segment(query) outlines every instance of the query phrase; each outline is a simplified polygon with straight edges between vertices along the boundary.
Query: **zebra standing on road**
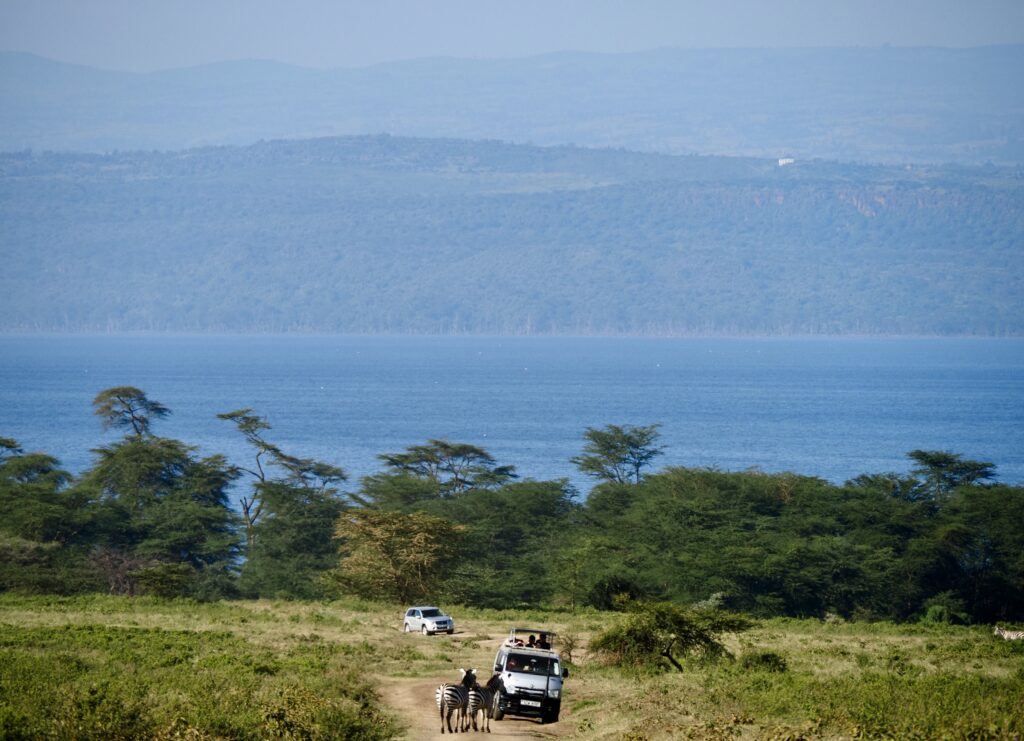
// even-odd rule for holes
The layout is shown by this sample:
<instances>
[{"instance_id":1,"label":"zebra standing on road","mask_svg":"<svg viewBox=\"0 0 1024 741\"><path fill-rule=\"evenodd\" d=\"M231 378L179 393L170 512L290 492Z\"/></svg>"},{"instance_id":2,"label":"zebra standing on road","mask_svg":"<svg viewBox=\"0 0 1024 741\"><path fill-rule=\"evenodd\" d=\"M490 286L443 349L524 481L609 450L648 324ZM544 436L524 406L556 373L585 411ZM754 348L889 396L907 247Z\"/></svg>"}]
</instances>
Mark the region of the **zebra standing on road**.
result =
<instances>
[{"instance_id":1,"label":"zebra standing on road","mask_svg":"<svg viewBox=\"0 0 1024 741\"><path fill-rule=\"evenodd\" d=\"M459 684L442 683L436 690L435 697L441 720L441 731L443 735L446 721L449 733L468 731L468 722L467 713L470 688L476 684L475 669L466 670L459 668L463 678ZM452 713L456 713L456 728L453 732L451 722Z\"/></svg>"},{"instance_id":2,"label":"zebra standing on road","mask_svg":"<svg viewBox=\"0 0 1024 741\"><path fill-rule=\"evenodd\" d=\"M1024 631L1008 631L998 626L994 626L994 635L998 635L1005 640L1024 640Z\"/></svg>"},{"instance_id":3,"label":"zebra standing on road","mask_svg":"<svg viewBox=\"0 0 1024 741\"><path fill-rule=\"evenodd\" d=\"M490 733L490 720L493 714L493 702L495 691L498 685L500 674L496 674L491 677L486 686L482 686L476 681L469 691L468 704L468 713L472 723L473 731L484 730ZM482 714L480 728L477 727L476 716L478 712Z\"/></svg>"}]
</instances>

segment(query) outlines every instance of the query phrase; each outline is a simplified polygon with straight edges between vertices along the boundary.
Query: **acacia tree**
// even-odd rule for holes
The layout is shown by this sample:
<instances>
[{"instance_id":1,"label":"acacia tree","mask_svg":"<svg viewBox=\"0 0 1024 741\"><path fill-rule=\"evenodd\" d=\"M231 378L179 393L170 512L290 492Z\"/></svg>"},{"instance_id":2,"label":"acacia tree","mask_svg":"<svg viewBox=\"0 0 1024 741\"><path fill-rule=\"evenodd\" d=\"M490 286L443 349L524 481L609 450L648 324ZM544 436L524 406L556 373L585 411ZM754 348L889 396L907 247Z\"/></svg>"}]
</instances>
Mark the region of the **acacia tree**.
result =
<instances>
[{"instance_id":1,"label":"acacia tree","mask_svg":"<svg viewBox=\"0 0 1024 741\"><path fill-rule=\"evenodd\" d=\"M136 436L148 434L152 420L167 417L171 411L159 403L149 399L142 390L129 386L110 388L100 392L93 400L94 412L101 418L103 429L118 428L131 428Z\"/></svg>"},{"instance_id":2,"label":"acacia tree","mask_svg":"<svg viewBox=\"0 0 1024 741\"><path fill-rule=\"evenodd\" d=\"M444 582L457 559L464 527L441 518L417 512L408 514L354 508L344 513L337 522L336 534L342 543L342 557L338 566L328 576L340 589L370 598L390 599L406 603L413 603L435 595Z\"/></svg>"},{"instance_id":3,"label":"acacia tree","mask_svg":"<svg viewBox=\"0 0 1024 741\"><path fill-rule=\"evenodd\" d=\"M608 425L603 429L588 428L583 435L587 442L583 449L583 454L570 459L583 473L603 481L622 484L640 482L642 469L663 452L664 448L655 444L660 435L658 431L660 423L647 426Z\"/></svg>"},{"instance_id":4,"label":"acacia tree","mask_svg":"<svg viewBox=\"0 0 1024 741\"><path fill-rule=\"evenodd\" d=\"M496 488L517 477L514 466L497 466L494 458L486 450L467 443L453 443L446 440L431 439L424 445L411 446L401 453L382 454L377 457L394 473L432 482L436 485L440 494L445 496L475 488Z\"/></svg>"},{"instance_id":5,"label":"acacia tree","mask_svg":"<svg viewBox=\"0 0 1024 741\"><path fill-rule=\"evenodd\" d=\"M160 593L216 597L226 592L238 552L237 521L229 506L227 490L237 473L220 455L199 459L194 448L176 440L153 436L151 420L169 415L169 410L133 387L117 387L101 392L93 402L105 428L114 427L128 430L125 438L96 450L97 460L74 487L80 495L96 502L103 533L95 564L105 574L112 590L132 593L143 580Z\"/></svg>"},{"instance_id":6,"label":"acacia tree","mask_svg":"<svg viewBox=\"0 0 1024 741\"><path fill-rule=\"evenodd\" d=\"M336 556L334 533L335 521L344 508L344 501L335 486L347 479L344 469L315 460L290 456L264 438L264 432L272 428L266 421L247 408L217 415L221 419L234 422L254 451L253 464L236 468L251 478L252 488L239 499L246 532L246 561L242 569L240 586L245 595L314 598L322 596L322 587L318 577L334 564ZM270 468L278 470L280 475L270 476Z\"/></svg>"},{"instance_id":7,"label":"acacia tree","mask_svg":"<svg viewBox=\"0 0 1024 741\"><path fill-rule=\"evenodd\" d=\"M262 433L273 428L263 417L255 415L250 407L237 410L216 415L220 419L233 422L254 450L253 466L236 466L238 471L249 475L253 480L252 491L241 496L239 502L246 530L247 549L251 549L255 543L256 528L266 505L265 490L273 481L268 475L266 465L279 467L285 471L284 481L274 482L276 487L282 483L321 494L335 491L332 485L345 481L348 475L339 467L310 459L297 458L286 454L277 446L267 441Z\"/></svg>"},{"instance_id":8,"label":"acacia tree","mask_svg":"<svg viewBox=\"0 0 1024 741\"><path fill-rule=\"evenodd\" d=\"M253 414L251 409L245 408L217 415L218 419L232 421L255 451L253 467L237 466L238 470L251 476L255 481L251 493L241 495L239 502L246 533L246 547L248 552L253 547L256 524L262 514L263 504L261 493L262 485L267 482L267 474L264 465L265 460L275 461L281 454L278 448L264 440L262 432L272 428L264 419Z\"/></svg>"},{"instance_id":9,"label":"acacia tree","mask_svg":"<svg viewBox=\"0 0 1024 741\"><path fill-rule=\"evenodd\" d=\"M689 654L709 659L727 655L728 651L722 641L723 634L744 632L754 626L753 621L745 615L723 612L716 609L690 609L669 603L634 602L628 605L628 614L621 622L597 636L590 643L590 649L608 663L635 668L650 667L664 667L665 661L678 671L683 671L682 660Z\"/></svg>"},{"instance_id":10,"label":"acacia tree","mask_svg":"<svg viewBox=\"0 0 1024 741\"><path fill-rule=\"evenodd\" d=\"M912 471L915 475L922 476L924 480L922 487L926 497L938 503L945 499L958 487L993 478L995 474L995 467L994 463L962 459L961 455L946 451L934 451L914 450L906 455L918 464Z\"/></svg>"}]
</instances>

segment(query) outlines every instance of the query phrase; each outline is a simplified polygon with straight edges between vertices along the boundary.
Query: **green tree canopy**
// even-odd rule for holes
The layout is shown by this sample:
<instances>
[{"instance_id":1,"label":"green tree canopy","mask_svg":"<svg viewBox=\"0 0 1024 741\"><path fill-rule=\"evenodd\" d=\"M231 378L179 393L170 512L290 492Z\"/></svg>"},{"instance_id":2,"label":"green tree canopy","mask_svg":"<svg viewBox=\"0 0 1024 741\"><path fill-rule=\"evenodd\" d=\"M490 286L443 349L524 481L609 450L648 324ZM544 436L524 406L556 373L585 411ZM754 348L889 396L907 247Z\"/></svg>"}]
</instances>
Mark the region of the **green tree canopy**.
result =
<instances>
[{"instance_id":1,"label":"green tree canopy","mask_svg":"<svg viewBox=\"0 0 1024 741\"><path fill-rule=\"evenodd\" d=\"M571 461L584 473L600 480L615 483L639 483L642 469L651 463L652 459L663 453L663 448L657 445L659 423L647 426L610 425L602 429L588 428L583 435L587 442L582 455L573 457Z\"/></svg>"},{"instance_id":2,"label":"green tree canopy","mask_svg":"<svg viewBox=\"0 0 1024 741\"><path fill-rule=\"evenodd\" d=\"M263 512L264 504L262 492L265 487L271 480L266 465L277 467L284 471L284 480L290 485L303 489L324 492L348 478L343 468L311 459L299 458L286 454L276 445L268 442L262 433L273 428L264 418L254 414L252 409L244 408L216 415L219 419L233 421L253 450L253 462L251 466L238 466L237 470L250 476L252 480L252 488L250 492L241 496L239 502L246 527L247 545L251 548L255 535L255 528Z\"/></svg>"},{"instance_id":3,"label":"green tree canopy","mask_svg":"<svg viewBox=\"0 0 1024 741\"><path fill-rule=\"evenodd\" d=\"M906 455L918 464L913 470L914 474L923 477L923 489L927 497L936 502L942 502L956 487L994 478L996 466L992 463L963 459L961 455L946 451L936 451L914 450Z\"/></svg>"},{"instance_id":4,"label":"green tree canopy","mask_svg":"<svg viewBox=\"0 0 1024 741\"><path fill-rule=\"evenodd\" d=\"M741 632L753 627L753 622L745 616L711 609L689 609L672 603L647 603L639 602L630 604L627 616L617 625L594 638L589 649L610 663L639 669L664 667L666 662L682 672L680 659L690 654L703 658L712 658L728 654L721 637L725 634Z\"/></svg>"},{"instance_id":5,"label":"green tree canopy","mask_svg":"<svg viewBox=\"0 0 1024 741\"><path fill-rule=\"evenodd\" d=\"M93 402L106 428L113 426L128 431L122 440L94 450L97 460L74 487L79 494L97 502L96 515L102 534L92 560L113 591L132 593L142 584L149 584L158 593L214 597L228 590L236 559L240 554L236 517L230 508L227 490L239 473L220 454L198 459L195 448L176 440L154 436L150 430L151 419L168 416L169 410L132 387L116 387L100 393Z\"/></svg>"},{"instance_id":6,"label":"green tree canopy","mask_svg":"<svg viewBox=\"0 0 1024 741\"><path fill-rule=\"evenodd\" d=\"M378 456L393 473L406 475L433 482L443 496L473 488L495 488L517 477L514 466L497 466L494 458L485 449L466 443L454 443L446 440L430 439L426 444L411 446L401 453L382 454Z\"/></svg>"},{"instance_id":7,"label":"green tree canopy","mask_svg":"<svg viewBox=\"0 0 1024 741\"><path fill-rule=\"evenodd\" d=\"M390 599L405 603L412 603L427 599L434 599L448 576L458 556L464 527L444 519L418 512L409 514L361 509L353 509L344 513L338 520L336 534L341 540L342 557L338 566L330 575L330 579L342 589L367 597Z\"/></svg>"},{"instance_id":8,"label":"green tree canopy","mask_svg":"<svg viewBox=\"0 0 1024 741\"><path fill-rule=\"evenodd\" d=\"M60 468L56 459L43 453L25 453L15 440L0 437L0 592L10 589L38 592L60 593L98 586L90 577L85 565L86 553L95 536L94 502L69 486L73 479L70 474Z\"/></svg>"},{"instance_id":9,"label":"green tree canopy","mask_svg":"<svg viewBox=\"0 0 1024 741\"><path fill-rule=\"evenodd\" d=\"M237 472L249 475L251 488L240 497L240 507L246 530L246 560L241 570L240 587L246 596L315 598L323 596L324 585L319 577L335 563L337 546L334 534L335 521L344 508L344 500L335 485L346 480L347 476L342 468L316 460L289 455L263 437L272 425L248 408L216 415L221 419L233 422L254 451L251 465L238 467ZM279 471L280 475L272 477L270 469Z\"/></svg>"},{"instance_id":10,"label":"green tree canopy","mask_svg":"<svg viewBox=\"0 0 1024 741\"><path fill-rule=\"evenodd\" d=\"M104 430L112 428L131 428L135 435L147 434L152 420L167 417L171 411L159 403L149 399L142 390L129 386L109 388L99 393L93 400L95 414L101 418Z\"/></svg>"}]
</instances>

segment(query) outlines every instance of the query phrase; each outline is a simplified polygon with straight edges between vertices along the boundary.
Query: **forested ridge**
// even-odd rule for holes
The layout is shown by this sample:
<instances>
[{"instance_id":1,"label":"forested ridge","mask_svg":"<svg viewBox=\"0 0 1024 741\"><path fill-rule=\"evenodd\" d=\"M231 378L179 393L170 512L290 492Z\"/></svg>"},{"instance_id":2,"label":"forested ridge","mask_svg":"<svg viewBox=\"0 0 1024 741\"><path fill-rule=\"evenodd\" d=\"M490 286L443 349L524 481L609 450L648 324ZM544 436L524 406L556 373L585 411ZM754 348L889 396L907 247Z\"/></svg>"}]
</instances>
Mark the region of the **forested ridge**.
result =
<instances>
[{"instance_id":1,"label":"forested ridge","mask_svg":"<svg viewBox=\"0 0 1024 741\"><path fill-rule=\"evenodd\" d=\"M993 483L997 465L944 451L909 450L907 472L867 472L841 485L797 473L729 472L673 466L659 470L659 426L610 425L581 431L581 449L572 462L596 483L585 498L565 481L518 480L515 467L474 444L431 439L402 451L382 452L380 472L351 483L343 470L277 447L270 424L250 408L218 413L247 442L252 457L236 466L217 454L200 459L188 444L155 435L167 409L138 389L120 386L98 394L93 406L103 425L124 431L122 439L96 448L94 465L76 479L45 453L26 453L14 439L0 439L0 591L73 593L96 591L215 599L236 597L319 598L342 594L402 602L448 601L483 607L534 606L615 609L630 600L706 603L756 615L971 622L1024 619L1024 488Z\"/></svg>"},{"instance_id":2,"label":"forested ridge","mask_svg":"<svg viewBox=\"0 0 1024 741\"><path fill-rule=\"evenodd\" d=\"M5 264L0 279L0 331L111 331L579 334L813 333L1018 335L1024 328L1020 299L1024 216L1020 172L1012 167L888 166L802 161L781 168L775 160L642 154L624 151L371 136L291 141L181 151L86 154L25 152L0 154L0 236Z\"/></svg>"}]
</instances>

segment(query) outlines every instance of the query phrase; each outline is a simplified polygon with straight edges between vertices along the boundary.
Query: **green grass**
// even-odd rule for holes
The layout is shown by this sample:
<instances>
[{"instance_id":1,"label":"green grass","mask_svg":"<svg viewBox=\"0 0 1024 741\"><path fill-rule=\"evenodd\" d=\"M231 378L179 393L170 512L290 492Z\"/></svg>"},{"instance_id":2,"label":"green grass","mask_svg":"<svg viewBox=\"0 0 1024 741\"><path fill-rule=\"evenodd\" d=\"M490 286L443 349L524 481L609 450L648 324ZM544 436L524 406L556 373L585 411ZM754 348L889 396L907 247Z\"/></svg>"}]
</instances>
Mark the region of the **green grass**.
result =
<instances>
[{"instance_id":1,"label":"green grass","mask_svg":"<svg viewBox=\"0 0 1024 741\"><path fill-rule=\"evenodd\" d=\"M395 725L377 708L377 698L357 667L373 646L354 649L307 637L283 648L271 648L227 631L124 627L83 623L87 614L125 617L147 613L145 602L107 599L95 600L65 601L53 605L59 613L76 620L59 625L19 625L0 621L0 739L68 738L99 739L175 738L179 737L253 739L270 737L379 739L395 737ZM185 617L183 604L150 602L147 609ZM223 617L225 606L192 606L207 620ZM38 610L51 603L40 599L32 605Z\"/></svg>"},{"instance_id":2,"label":"green grass","mask_svg":"<svg viewBox=\"0 0 1024 741\"><path fill-rule=\"evenodd\" d=\"M964 739L1013 739L1024 732L1024 643L996 639L989 628L878 623L829 623L812 620L771 620L727 641L735 659L708 664L687 660L684 672L636 674L598 664L585 650L591 638L621 618L620 614L591 612L483 610L446 605L458 622L456 635L427 637L401 633L401 606L353 600L326 602L253 601L212 603L99 596L66 598L0 596L0 739L97 738L397 738L406 732L372 690L384 682L402 679L451 680L459 667L488 667L497 645L513 624L535 625L578 637L559 730L586 739Z\"/></svg>"}]
</instances>

